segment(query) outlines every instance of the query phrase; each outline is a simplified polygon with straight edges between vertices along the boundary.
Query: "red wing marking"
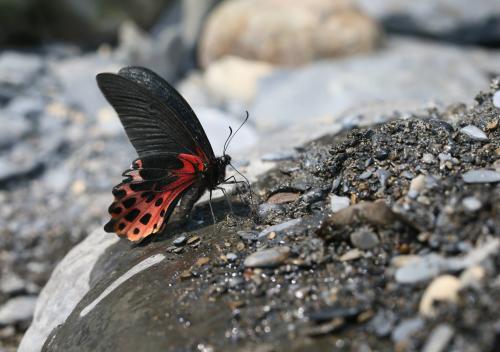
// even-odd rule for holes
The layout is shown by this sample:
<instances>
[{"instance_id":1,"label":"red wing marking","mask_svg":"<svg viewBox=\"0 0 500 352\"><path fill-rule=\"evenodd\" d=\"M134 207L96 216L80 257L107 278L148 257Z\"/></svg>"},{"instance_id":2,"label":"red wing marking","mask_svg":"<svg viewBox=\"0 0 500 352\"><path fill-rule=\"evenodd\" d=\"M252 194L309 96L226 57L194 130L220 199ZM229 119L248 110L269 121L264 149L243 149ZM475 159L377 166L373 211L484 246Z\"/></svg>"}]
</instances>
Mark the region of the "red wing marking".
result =
<instances>
[{"instance_id":1,"label":"red wing marking","mask_svg":"<svg viewBox=\"0 0 500 352\"><path fill-rule=\"evenodd\" d=\"M109 208L111 219L103 228L108 232L114 232L121 237L125 237L134 242L140 241L146 237L162 231L167 223L172 212L183 193L199 180L201 173L205 171L205 165L202 159L204 155L179 154L177 158L183 163L180 169L165 170L164 185L159 185L161 181L157 180L145 180L141 177L142 163L140 159L134 162L131 169L123 174L128 178L113 188L114 201Z\"/></svg>"}]
</instances>

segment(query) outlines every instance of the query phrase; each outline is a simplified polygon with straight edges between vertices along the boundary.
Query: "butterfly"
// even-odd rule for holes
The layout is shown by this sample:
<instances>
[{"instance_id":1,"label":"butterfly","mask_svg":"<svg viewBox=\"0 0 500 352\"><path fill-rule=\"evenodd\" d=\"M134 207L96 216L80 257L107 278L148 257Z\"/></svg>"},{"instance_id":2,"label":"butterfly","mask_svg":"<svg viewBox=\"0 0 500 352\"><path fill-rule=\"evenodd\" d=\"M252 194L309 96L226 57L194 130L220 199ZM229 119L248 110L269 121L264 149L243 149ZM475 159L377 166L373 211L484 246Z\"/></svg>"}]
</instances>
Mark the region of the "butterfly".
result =
<instances>
[{"instance_id":1,"label":"butterfly","mask_svg":"<svg viewBox=\"0 0 500 352\"><path fill-rule=\"evenodd\" d=\"M181 95L163 79L151 70L141 67L124 67L117 73L101 73L96 76L98 86L107 100L116 111L128 137L139 156L123 174L124 180L113 188L114 200L108 210L111 218L104 228L106 232L114 233L131 241L138 242L149 236L163 231L179 201L178 214L181 222L187 221L194 204L206 190L213 191L226 181L226 167L231 163L231 157L225 153L232 131L226 142L222 157L216 157L204 130L193 110Z\"/></svg>"}]
</instances>

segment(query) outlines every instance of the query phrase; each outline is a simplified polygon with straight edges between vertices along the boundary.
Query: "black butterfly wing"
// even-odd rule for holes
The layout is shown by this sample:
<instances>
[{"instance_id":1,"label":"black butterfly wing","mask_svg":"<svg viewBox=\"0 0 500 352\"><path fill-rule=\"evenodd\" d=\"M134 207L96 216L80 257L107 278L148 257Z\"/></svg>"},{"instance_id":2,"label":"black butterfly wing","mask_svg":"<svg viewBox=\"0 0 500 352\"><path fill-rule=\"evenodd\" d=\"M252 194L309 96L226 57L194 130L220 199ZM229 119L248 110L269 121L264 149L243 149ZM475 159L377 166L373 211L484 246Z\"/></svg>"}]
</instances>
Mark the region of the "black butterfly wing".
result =
<instances>
[{"instance_id":1,"label":"black butterfly wing","mask_svg":"<svg viewBox=\"0 0 500 352\"><path fill-rule=\"evenodd\" d=\"M178 92L178 91L169 84L162 78L154 72L144 67L133 66L120 69L118 74L131 80L145 87L156 97L167 104L174 112L176 118L184 124L191 133L197 144L211 161L215 156L212 147L201 124L195 113L187 102Z\"/></svg>"},{"instance_id":2,"label":"black butterfly wing","mask_svg":"<svg viewBox=\"0 0 500 352\"><path fill-rule=\"evenodd\" d=\"M99 87L108 101L116 110L129 138L140 158L170 154L173 158L180 153L184 153L194 155L203 154L207 162L215 158L213 151L202 127L193 111L177 91L161 78L149 70L138 68L127 68L121 70L119 74L105 73L98 74L96 78Z\"/></svg>"}]
</instances>

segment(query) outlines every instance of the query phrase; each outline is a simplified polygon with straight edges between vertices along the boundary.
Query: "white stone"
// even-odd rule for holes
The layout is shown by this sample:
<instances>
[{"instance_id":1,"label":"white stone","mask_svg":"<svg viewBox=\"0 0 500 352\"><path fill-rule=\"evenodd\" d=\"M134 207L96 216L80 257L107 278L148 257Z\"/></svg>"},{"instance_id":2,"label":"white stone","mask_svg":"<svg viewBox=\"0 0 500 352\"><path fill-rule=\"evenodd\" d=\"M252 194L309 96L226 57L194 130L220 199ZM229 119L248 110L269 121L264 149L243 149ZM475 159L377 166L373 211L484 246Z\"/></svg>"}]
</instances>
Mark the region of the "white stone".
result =
<instances>
[{"instance_id":1,"label":"white stone","mask_svg":"<svg viewBox=\"0 0 500 352\"><path fill-rule=\"evenodd\" d=\"M456 302L458 298L458 292L461 287L461 281L452 275L443 275L434 279L426 289L421 299L419 307L419 313L426 317L432 317L436 314L433 305L435 301L441 301Z\"/></svg>"},{"instance_id":2,"label":"white stone","mask_svg":"<svg viewBox=\"0 0 500 352\"><path fill-rule=\"evenodd\" d=\"M6 302L3 306L0 307L0 325L8 325L23 322L29 321L33 317L33 313L35 308L36 300L37 300L35 296L18 296L20 297L15 297Z\"/></svg>"},{"instance_id":3,"label":"white stone","mask_svg":"<svg viewBox=\"0 0 500 352\"><path fill-rule=\"evenodd\" d=\"M63 323L76 306L90 289L89 281L91 272L95 264L101 255L107 248L119 240L118 236L105 233L101 228L92 233L83 241L71 250L55 268L49 280L41 292L35 309L33 322L25 334L18 349L19 352L31 352L40 351L47 337L56 326Z\"/></svg>"},{"instance_id":4,"label":"white stone","mask_svg":"<svg viewBox=\"0 0 500 352\"><path fill-rule=\"evenodd\" d=\"M480 129L477 127L473 125L468 125L460 129L460 132L465 134L471 138L472 139L480 141L487 141L488 139L487 135Z\"/></svg>"},{"instance_id":5,"label":"white stone","mask_svg":"<svg viewBox=\"0 0 500 352\"><path fill-rule=\"evenodd\" d=\"M498 108L500 108L500 90L498 91L496 91L493 96L493 105Z\"/></svg>"},{"instance_id":6,"label":"white stone","mask_svg":"<svg viewBox=\"0 0 500 352\"><path fill-rule=\"evenodd\" d=\"M439 325L432 331L425 344L421 352L439 352L444 351L447 346L451 340L454 334L454 328L448 324L444 323Z\"/></svg>"},{"instance_id":7,"label":"white stone","mask_svg":"<svg viewBox=\"0 0 500 352\"><path fill-rule=\"evenodd\" d=\"M462 200L462 204L466 210L467 209L469 211L475 211L479 210L482 206L482 204L476 197L472 196L468 197L467 197Z\"/></svg>"},{"instance_id":8,"label":"white stone","mask_svg":"<svg viewBox=\"0 0 500 352\"><path fill-rule=\"evenodd\" d=\"M350 203L350 199L347 197L343 196L331 195L330 198L330 203L331 211L334 213L338 212L343 209L349 207Z\"/></svg>"}]
</instances>

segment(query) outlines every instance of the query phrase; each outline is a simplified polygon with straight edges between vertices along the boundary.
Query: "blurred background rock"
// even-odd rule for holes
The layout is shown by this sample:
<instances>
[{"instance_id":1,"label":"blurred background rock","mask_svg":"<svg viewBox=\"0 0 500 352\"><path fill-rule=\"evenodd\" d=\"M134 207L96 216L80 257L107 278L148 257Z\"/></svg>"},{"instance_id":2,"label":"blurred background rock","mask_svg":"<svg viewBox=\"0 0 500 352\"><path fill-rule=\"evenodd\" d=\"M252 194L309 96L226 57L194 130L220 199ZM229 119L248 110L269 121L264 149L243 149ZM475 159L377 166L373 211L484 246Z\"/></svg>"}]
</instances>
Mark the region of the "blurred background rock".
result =
<instances>
[{"instance_id":1,"label":"blurred background rock","mask_svg":"<svg viewBox=\"0 0 500 352\"><path fill-rule=\"evenodd\" d=\"M424 109L439 107L461 101L466 103L500 71L500 2L493 0L425 0L421 1L391 0L205 0L87 0L0 0L0 302L0 351L14 351L32 317L35 300L55 265L66 252L104 222L111 197L110 190L135 155L113 111L103 99L95 84L95 73L116 70L125 65L141 65L149 67L177 85L198 114L207 131L216 151L221 151L228 125L236 126L243 118L245 110L250 111L250 122L235 139L230 151L251 177L272 166L268 161L293 153L293 147L312 138L350 126L370 124Z\"/></svg>"}]
</instances>

